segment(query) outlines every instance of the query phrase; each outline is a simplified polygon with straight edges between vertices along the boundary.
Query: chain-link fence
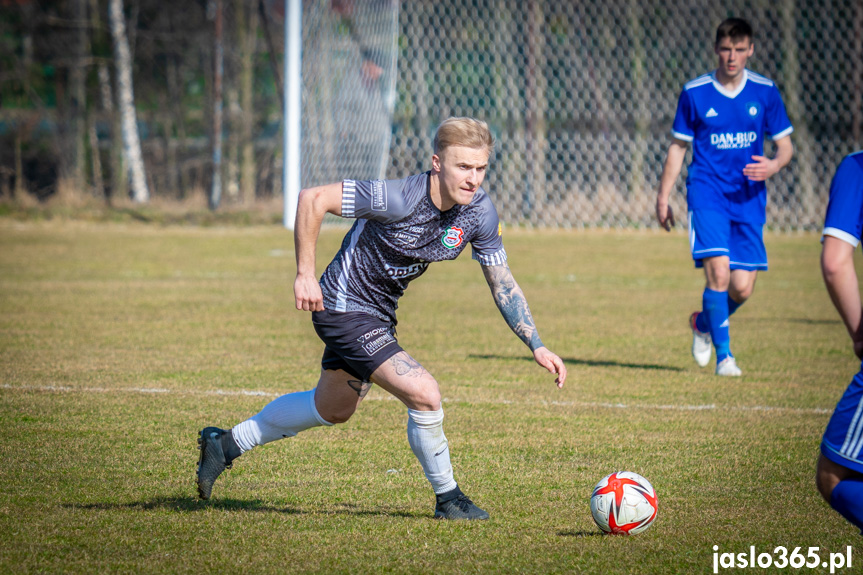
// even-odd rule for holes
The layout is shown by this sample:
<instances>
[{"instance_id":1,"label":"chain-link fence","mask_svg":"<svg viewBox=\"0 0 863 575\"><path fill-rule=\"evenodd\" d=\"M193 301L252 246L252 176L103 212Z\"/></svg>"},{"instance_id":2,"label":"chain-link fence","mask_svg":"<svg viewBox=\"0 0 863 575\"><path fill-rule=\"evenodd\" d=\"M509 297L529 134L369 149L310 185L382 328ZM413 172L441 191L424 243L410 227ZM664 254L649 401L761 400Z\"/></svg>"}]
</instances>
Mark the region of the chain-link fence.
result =
<instances>
[{"instance_id":1,"label":"chain-link fence","mask_svg":"<svg viewBox=\"0 0 863 575\"><path fill-rule=\"evenodd\" d=\"M817 229L822 223L829 182L842 155L863 147L863 2L857 0L714 1L710 0L414 0L400 3L397 76L390 163L386 176L394 179L429 168L435 126L448 115L471 115L487 120L499 143L485 184L507 224L560 227L653 225L653 206L679 92L685 82L715 68L713 41L717 24L730 15L748 19L755 29L755 53L749 67L777 82L795 129L792 138L796 151L793 163L768 183L768 225L777 229ZM672 202L681 213L685 208L685 169Z\"/></svg>"}]
</instances>

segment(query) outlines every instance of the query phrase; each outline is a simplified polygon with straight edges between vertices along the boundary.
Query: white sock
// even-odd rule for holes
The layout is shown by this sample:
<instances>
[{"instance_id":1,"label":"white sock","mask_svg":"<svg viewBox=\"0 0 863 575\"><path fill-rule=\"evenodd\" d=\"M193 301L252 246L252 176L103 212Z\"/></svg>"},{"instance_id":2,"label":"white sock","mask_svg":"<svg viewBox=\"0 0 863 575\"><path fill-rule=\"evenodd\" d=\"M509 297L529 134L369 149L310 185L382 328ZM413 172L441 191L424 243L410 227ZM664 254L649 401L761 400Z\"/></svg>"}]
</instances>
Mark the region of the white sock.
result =
<instances>
[{"instance_id":1,"label":"white sock","mask_svg":"<svg viewBox=\"0 0 863 575\"><path fill-rule=\"evenodd\" d=\"M294 436L298 433L310 428L323 425L327 426L334 425L322 418L316 409L314 399L315 389L304 392L298 392L284 395L270 402L257 414L249 419L234 426L232 430L233 438L243 453L256 446L265 444L279 439Z\"/></svg>"},{"instance_id":2,"label":"white sock","mask_svg":"<svg viewBox=\"0 0 863 575\"><path fill-rule=\"evenodd\" d=\"M408 408L409 419L407 426L408 441L413 452L421 464L427 478L433 487L435 494L441 494L456 488L457 484L454 480L447 439L444 434L442 425L444 416L442 408L436 411L416 411Z\"/></svg>"}]
</instances>

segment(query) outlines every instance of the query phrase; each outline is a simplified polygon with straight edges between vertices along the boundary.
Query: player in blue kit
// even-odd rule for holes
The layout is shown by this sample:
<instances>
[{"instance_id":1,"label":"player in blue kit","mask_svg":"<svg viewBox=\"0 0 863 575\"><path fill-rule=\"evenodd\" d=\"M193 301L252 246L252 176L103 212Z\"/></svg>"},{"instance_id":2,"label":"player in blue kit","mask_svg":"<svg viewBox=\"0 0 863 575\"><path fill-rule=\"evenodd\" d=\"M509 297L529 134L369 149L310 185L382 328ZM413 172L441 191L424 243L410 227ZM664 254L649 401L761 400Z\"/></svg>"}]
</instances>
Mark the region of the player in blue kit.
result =
<instances>
[{"instance_id":1,"label":"player in blue kit","mask_svg":"<svg viewBox=\"0 0 863 575\"><path fill-rule=\"evenodd\" d=\"M325 345L320 376L315 389L281 396L265 406L261 412L228 430L210 426L201 431L197 478L199 497L209 499L214 481L242 452L314 427L346 422L358 407L373 383L395 396L408 408L407 439L436 495L435 517L446 519L488 519L488 514L473 503L460 489L455 480L443 424L444 417L438 381L398 344L395 332L397 303L410 282L424 273L431 262L454 259L471 243L474 260L478 260L499 310L514 333L532 350L535 361L556 376L557 387L563 387L567 373L563 361L542 344L525 298L508 267L496 208L482 187L494 143L486 123L470 118L451 118L440 124L435 139L430 171L399 180L356 181L348 180L301 191L295 228L297 274L294 284L296 308L312 312L313 325ZM315 273L316 243L325 213L356 219L338 252L318 282Z\"/></svg>"},{"instance_id":2,"label":"player in blue kit","mask_svg":"<svg viewBox=\"0 0 863 575\"><path fill-rule=\"evenodd\" d=\"M754 52L752 28L745 20L733 18L722 22L717 30L714 49L718 59L717 69L685 84L679 99L672 130L673 139L664 165L656 202L656 215L660 224L668 231L675 222L669 197L682 168L688 144L692 142L693 152L687 178L690 248L696 267L703 267L706 279L701 311L689 316L693 337L692 353L699 366L705 367L711 359L711 342L716 350L716 375L737 376L742 374L730 349L729 318L752 294L758 270L767 270L767 258L762 233L766 217L766 181L790 162L793 152L790 135L793 130L777 87L772 81L747 69L745 65ZM764 135L770 135L776 148L775 158L764 157Z\"/></svg>"},{"instance_id":3,"label":"player in blue kit","mask_svg":"<svg viewBox=\"0 0 863 575\"><path fill-rule=\"evenodd\" d=\"M832 300L841 317L852 340L854 353L863 359L863 311L854 261L854 252L863 234L863 150L845 157L839 166L832 182L822 238L821 266L825 284ZM816 474L816 486L827 502L863 533L863 364L861 370L855 375L836 407L824 433Z\"/></svg>"}]
</instances>

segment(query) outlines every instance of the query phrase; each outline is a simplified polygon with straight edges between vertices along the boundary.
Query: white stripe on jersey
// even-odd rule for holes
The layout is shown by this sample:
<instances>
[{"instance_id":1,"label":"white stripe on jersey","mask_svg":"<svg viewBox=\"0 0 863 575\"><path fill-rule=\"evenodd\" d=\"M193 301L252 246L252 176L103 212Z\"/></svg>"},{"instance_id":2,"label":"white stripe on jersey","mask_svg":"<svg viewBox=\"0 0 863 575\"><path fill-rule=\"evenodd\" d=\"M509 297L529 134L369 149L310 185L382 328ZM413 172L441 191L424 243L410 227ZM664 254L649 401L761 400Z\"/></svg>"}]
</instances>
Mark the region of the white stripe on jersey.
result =
<instances>
[{"instance_id":1,"label":"white stripe on jersey","mask_svg":"<svg viewBox=\"0 0 863 575\"><path fill-rule=\"evenodd\" d=\"M341 266L341 272L338 278L338 284L336 298L336 312L343 312L347 311L347 286L350 275L354 252L360 236L365 226L366 220L360 218L357 222L351 234L349 245L344 251Z\"/></svg>"},{"instance_id":2,"label":"white stripe on jersey","mask_svg":"<svg viewBox=\"0 0 863 575\"><path fill-rule=\"evenodd\" d=\"M863 421L861 421L861 412L863 412L863 398L861 398L854 416L848 429L844 443L840 449L840 453L848 457L854 450L854 445L860 441L860 425ZM858 444L856 451L859 451L859 446Z\"/></svg>"},{"instance_id":3,"label":"white stripe on jersey","mask_svg":"<svg viewBox=\"0 0 863 575\"><path fill-rule=\"evenodd\" d=\"M788 128L774 135L771 135L771 139L775 141L780 139L792 133L793 131L793 126L789 126Z\"/></svg>"},{"instance_id":4,"label":"white stripe on jersey","mask_svg":"<svg viewBox=\"0 0 863 575\"><path fill-rule=\"evenodd\" d=\"M504 247L490 255L485 255L477 253L473 254L473 259L479 261L483 266L502 265L507 262L507 257Z\"/></svg>"},{"instance_id":5,"label":"white stripe on jersey","mask_svg":"<svg viewBox=\"0 0 863 575\"><path fill-rule=\"evenodd\" d=\"M748 79L753 81L753 82L769 86L773 86L774 82L766 77L751 71L751 70L746 69Z\"/></svg>"},{"instance_id":6,"label":"white stripe on jersey","mask_svg":"<svg viewBox=\"0 0 863 575\"><path fill-rule=\"evenodd\" d=\"M711 83L713 82L713 77L712 73L707 73L686 83L684 86L684 90L688 90L692 88Z\"/></svg>"},{"instance_id":7,"label":"white stripe on jersey","mask_svg":"<svg viewBox=\"0 0 863 575\"><path fill-rule=\"evenodd\" d=\"M678 132L672 129L671 133L673 137L686 142L691 142L695 139L693 135L689 135Z\"/></svg>"},{"instance_id":8,"label":"white stripe on jersey","mask_svg":"<svg viewBox=\"0 0 863 575\"><path fill-rule=\"evenodd\" d=\"M343 181L342 188L342 193L341 216L345 218L355 218L356 181L347 179Z\"/></svg>"}]
</instances>

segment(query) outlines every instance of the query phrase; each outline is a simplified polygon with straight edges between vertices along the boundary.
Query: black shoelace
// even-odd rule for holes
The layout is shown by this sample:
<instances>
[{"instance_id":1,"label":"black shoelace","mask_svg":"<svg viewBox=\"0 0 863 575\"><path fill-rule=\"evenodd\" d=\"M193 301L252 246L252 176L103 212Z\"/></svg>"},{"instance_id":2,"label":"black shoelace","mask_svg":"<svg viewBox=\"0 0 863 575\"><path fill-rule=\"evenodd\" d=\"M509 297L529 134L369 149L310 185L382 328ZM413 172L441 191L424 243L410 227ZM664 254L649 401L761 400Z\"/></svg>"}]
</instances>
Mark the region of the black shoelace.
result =
<instances>
[{"instance_id":1,"label":"black shoelace","mask_svg":"<svg viewBox=\"0 0 863 575\"><path fill-rule=\"evenodd\" d=\"M454 502L463 512L467 513L472 505L472 501L464 494L459 494L454 501Z\"/></svg>"}]
</instances>

